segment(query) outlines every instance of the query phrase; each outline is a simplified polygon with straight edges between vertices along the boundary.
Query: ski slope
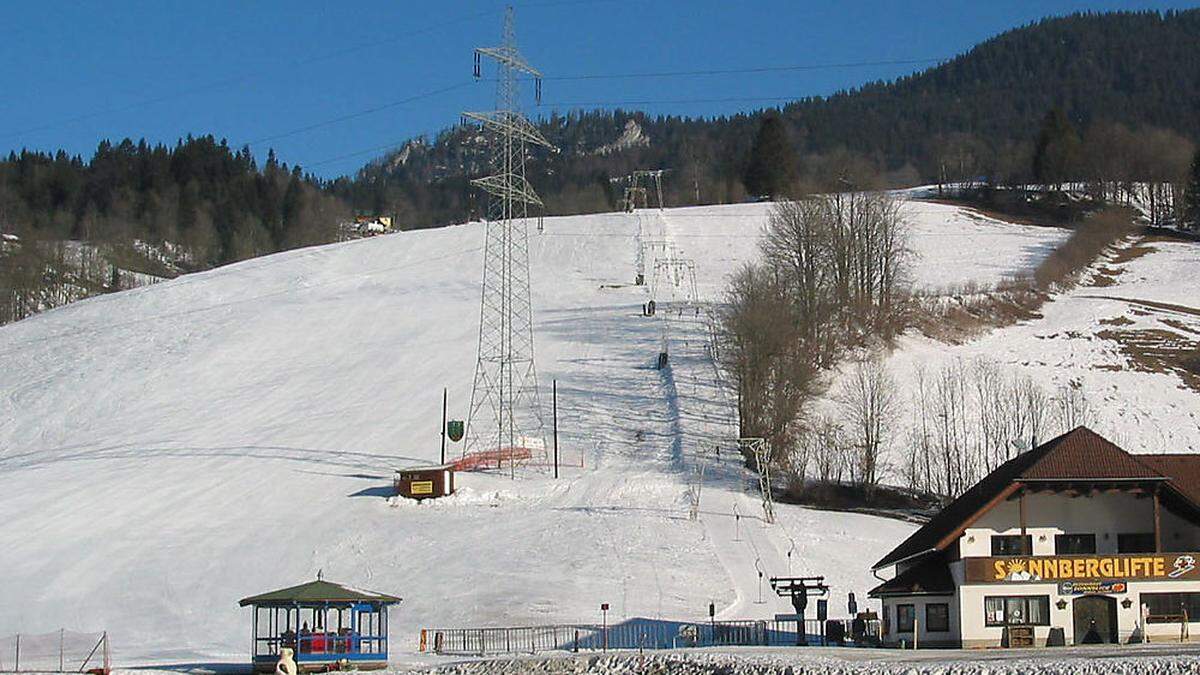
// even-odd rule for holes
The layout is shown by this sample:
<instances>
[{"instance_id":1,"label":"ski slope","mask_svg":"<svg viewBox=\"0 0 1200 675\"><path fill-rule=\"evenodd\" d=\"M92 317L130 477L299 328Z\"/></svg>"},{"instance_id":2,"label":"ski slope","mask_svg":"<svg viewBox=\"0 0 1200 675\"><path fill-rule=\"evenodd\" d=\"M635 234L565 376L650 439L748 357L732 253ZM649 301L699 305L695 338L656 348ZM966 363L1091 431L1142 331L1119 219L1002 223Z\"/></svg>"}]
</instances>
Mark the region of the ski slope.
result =
<instances>
[{"instance_id":1,"label":"ski slope","mask_svg":"<svg viewBox=\"0 0 1200 675\"><path fill-rule=\"evenodd\" d=\"M394 468L438 461L441 388L449 389L451 418L466 416L476 352L483 227L477 223L291 251L67 306L0 329L0 635L69 629L110 631L117 664L246 660L250 618L237 599L317 576L404 597L392 616L392 653L402 661L416 648L419 628L598 621L600 602L610 603L612 623L634 618L703 619L712 601L723 618L753 618L791 610L766 589L760 604L757 572L826 574L834 588L830 613L844 614L846 593L864 594L875 583L866 566L913 530L914 525L875 517L778 506L779 525L764 526L754 481L729 451L717 458L706 448L735 434L733 411L706 351L704 317L666 309L656 320L640 316L649 289L633 285L639 237L664 239L695 263L701 300L719 298L727 275L755 255L755 242L770 205L754 204L546 219L544 233L530 236L537 355L543 393L557 379L564 467L561 480L532 469L520 476L460 474L458 495L432 503L391 505L385 498ZM918 283L931 289L966 281L988 284L1030 266L1064 236L1060 231L999 223L950 206L913 202L904 208L914 228ZM706 464L698 521L687 518L693 475ZM665 322L668 327L671 368L655 370ZM685 292L671 284L658 289L660 301Z\"/></svg>"}]
</instances>

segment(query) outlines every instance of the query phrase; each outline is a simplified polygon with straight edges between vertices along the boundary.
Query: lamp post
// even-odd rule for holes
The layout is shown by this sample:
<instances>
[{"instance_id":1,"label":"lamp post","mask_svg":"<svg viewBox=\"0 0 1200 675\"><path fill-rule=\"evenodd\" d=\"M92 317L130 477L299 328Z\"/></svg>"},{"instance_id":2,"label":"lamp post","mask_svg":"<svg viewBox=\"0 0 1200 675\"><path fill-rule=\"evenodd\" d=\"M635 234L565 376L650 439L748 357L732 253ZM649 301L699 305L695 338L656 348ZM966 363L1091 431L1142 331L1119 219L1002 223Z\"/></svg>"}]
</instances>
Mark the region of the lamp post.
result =
<instances>
[{"instance_id":1,"label":"lamp post","mask_svg":"<svg viewBox=\"0 0 1200 675\"><path fill-rule=\"evenodd\" d=\"M602 614L602 650L606 653L608 645L607 620L607 613L609 609L609 603L602 603L600 607Z\"/></svg>"}]
</instances>

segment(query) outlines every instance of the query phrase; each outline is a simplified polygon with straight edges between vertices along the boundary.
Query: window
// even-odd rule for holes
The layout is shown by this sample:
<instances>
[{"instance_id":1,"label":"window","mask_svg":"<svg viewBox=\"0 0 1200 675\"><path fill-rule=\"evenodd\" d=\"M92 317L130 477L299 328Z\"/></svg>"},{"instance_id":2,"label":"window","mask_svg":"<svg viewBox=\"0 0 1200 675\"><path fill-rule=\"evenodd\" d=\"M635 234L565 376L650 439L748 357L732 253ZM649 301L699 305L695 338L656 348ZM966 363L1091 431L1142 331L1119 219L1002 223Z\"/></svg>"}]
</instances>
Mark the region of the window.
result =
<instances>
[{"instance_id":1,"label":"window","mask_svg":"<svg viewBox=\"0 0 1200 675\"><path fill-rule=\"evenodd\" d=\"M913 632L914 628L915 614L915 607L911 604L897 605L896 610L897 621L897 633Z\"/></svg>"},{"instance_id":2,"label":"window","mask_svg":"<svg viewBox=\"0 0 1200 675\"><path fill-rule=\"evenodd\" d=\"M1154 532L1148 533L1130 533L1118 534L1118 553L1154 553L1156 548Z\"/></svg>"},{"instance_id":3,"label":"window","mask_svg":"<svg viewBox=\"0 0 1200 675\"><path fill-rule=\"evenodd\" d=\"M1096 536L1093 534L1060 534L1055 536L1055 553L1058 555L1081 554L1092 554L1096 553Z\"/></svg>"},{"instance_id":4,"label":"window","mask_svg":"<svg viewBox=\"0 0 1200 675\"><path fill-rule=\"evenodd\" d=\"M1026 555L1032 551L1032 536L1030 535L993 535L991 539L992 556L1011 556Z\"/></svg>"},{"instance_id":5,"label":"window","mask_svg":"<svg viewBox=\"0 0 1200 675\"><path fill-rule=\"evenodd\" d=\"M990 627L997 626L1026 625L1049 625L1049 596L993 596L985 598L985 625Z\"/></svg>"},{"instance_id":6,"label":"window","mask_svg":"<svg viewBox=\"0 0 1200 675\"><path fill-rule=\"evenodd\" d=\"M938 632L949 632L950 628L949 623L949 604L928 604L926 607L926 631L931 633Z\"/></svg>"},{"instance_id":7,"label":"window","mask_svg":"<svg viewBox=\"0 0 1200 675\"><path fill-rule=\"evenodd\" d=\"M1196 617L1200 617L1200 593L1194 592L1186 592L1182 593L1140 593L1140 603L1149 606L1149 623L1177 622L1186 613L1190 621Z\"/></svg>"}]
</instances>

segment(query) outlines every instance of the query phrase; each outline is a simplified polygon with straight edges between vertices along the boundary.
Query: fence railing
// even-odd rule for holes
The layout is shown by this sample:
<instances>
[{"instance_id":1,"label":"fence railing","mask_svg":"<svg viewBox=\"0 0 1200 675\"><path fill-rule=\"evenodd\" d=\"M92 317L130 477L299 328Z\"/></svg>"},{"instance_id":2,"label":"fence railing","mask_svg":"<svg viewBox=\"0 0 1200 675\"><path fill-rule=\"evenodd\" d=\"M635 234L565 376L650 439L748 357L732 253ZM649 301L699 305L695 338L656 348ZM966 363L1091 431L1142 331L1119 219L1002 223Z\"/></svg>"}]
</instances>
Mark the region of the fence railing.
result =
<instances>
[{"instance_id":1,"label":"fence railing","mask_svg":"<svg viewBox=\"0 0 1200 675\"><path fill-rule=\"evenodd\" d=\"M77 673L91 673L97 675L108 675L111 669L109 643L107 633L80 633L63 629L52 633L40 634L21 634L0 638L0 672Z\"/></svg>"},{"instance_id":2,"label":"fence railing","mask_svg":"<svg viewBox=\"0 0 1200 675\"><path fill-rule=\"evenodd\" d=\"M420 649L442 654L473 655L528 653L555 651L658 649L722 646L791 646L800 643L796 621L754 620L684 622L643 619L635 619L611 625L595 624L565 624L517 627L468 628L432 628L422 630ZM825 621L807 620L804 624L804 643L811 645L854 644L850 621L834 620ZM858 638L865 641L878 632L869 626Z\"/></svg>"}]
</instances>

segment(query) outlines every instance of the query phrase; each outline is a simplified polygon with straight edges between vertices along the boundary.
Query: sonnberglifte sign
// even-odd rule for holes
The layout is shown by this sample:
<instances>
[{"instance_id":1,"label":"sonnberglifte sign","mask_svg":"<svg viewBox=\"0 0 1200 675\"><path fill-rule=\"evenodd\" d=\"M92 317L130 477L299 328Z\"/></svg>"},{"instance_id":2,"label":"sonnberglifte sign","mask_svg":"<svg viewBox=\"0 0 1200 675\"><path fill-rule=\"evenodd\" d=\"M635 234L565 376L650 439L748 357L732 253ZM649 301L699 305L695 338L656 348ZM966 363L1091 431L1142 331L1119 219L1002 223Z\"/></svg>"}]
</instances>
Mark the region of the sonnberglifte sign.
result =
<instances>
[{"instance_id":1,"label":"sonnberglifte sign","mask_svg":"<svg viewBox=\"0 0 1200 675\"><path fill-rule=\"evenodd\" d=\"M1200 570L1197 566L1200 553L1172 553L1168 554L1126 554L1071 556L1033 556L965 558L965 575L967 583L1041 582L1123 580L1200 580Z\"/></svg>"}]
</instances>

